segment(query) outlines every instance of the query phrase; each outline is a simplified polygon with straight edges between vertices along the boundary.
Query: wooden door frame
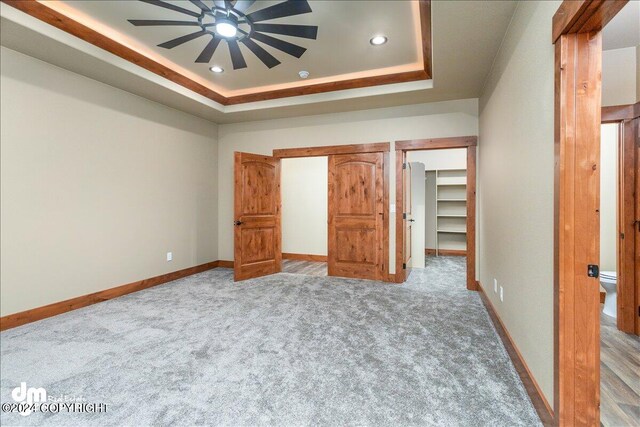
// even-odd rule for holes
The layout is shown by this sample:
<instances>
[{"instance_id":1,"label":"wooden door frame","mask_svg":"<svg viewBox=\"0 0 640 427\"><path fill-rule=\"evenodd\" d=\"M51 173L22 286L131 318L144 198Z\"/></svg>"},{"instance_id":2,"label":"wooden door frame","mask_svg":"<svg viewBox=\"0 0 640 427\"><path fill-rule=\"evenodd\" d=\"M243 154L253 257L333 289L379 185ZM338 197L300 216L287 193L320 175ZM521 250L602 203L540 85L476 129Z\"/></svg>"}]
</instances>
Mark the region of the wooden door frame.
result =
<instances>
[{"instance_id":1,"label":"wooden door frame","mask_svg":"<svg viewBox=\"0 0 640 427\"><path fill-rule=\"evenodd\" d=\"M402 269L403 259L404 238L403 231L404 224L402 208L404 204L403 195L404 183L402 177L402 166L406 160L407 151L416 151L463 148L467 150L467 231L466 235L467 241L467 289L476 291L478 288L475 276L476 250L476 164L477 136L464 136L456 137L395 141L396 161L396 267L395 279L396 283L403 283L407 278L408 269Z\"/></svg>"},{"instance_id":2,"label":"wooden door frame","mask_svg":"<svg viewBox=\"0 0 640 427\"><path fill-rule=\"evenodd\" d=\"M552 42L555 46L555 95L554 145L555 159L554 226L554 416L556 424L562 426L586 425L591 426L599 425L600 380L599 357L599 280L588 275L588 264L599 264L599 232L592 232L599 225L599 160L601 113L601 30L625 5L629 0L565 0L552 18Z\"/></svg>"},{"instance_id":3,"label":"wooden door frame","mask_svg":"<svg viewBox=\"0 0 640 427\"><path fill-rule=\"evenodd\" d=\"M389 220L389 194L390 142L374 143L356 144L325 146L306 147L279 149L273 149L273 156L280 159L291 158L318 157L333 155L348 154L375 153L379 152L383 154L383 255L382 276L385 282L395 282L395 275L389 274L389 241L390 237Z\"/></svg>"},{"instance_id":4,"label":"wooden door frame","mask_svg":"<svg viewBox=\"0 0 640 427\"><path fill-rule=\"evenodd\" d=\"M636 311L640 303L640 296L637 291L636 286L637 280L634 263L637 256L635 242L636 224L635 202L636 181L639 177L637 172L628 173L629 170L635 171L638 159L636 159L636 147L638 123L640 119L640 102L634 104L602 107L601 124L618 124L618 143L617 210L617 231L619 235L617 246L617 270L618 274L617 291L617 328L625 333L638 334L640 319ZM631 239L627 238L624 246L620 236L631 236ZM622 208L627 205L627 209Z\"/></svg>"}]
</instances>

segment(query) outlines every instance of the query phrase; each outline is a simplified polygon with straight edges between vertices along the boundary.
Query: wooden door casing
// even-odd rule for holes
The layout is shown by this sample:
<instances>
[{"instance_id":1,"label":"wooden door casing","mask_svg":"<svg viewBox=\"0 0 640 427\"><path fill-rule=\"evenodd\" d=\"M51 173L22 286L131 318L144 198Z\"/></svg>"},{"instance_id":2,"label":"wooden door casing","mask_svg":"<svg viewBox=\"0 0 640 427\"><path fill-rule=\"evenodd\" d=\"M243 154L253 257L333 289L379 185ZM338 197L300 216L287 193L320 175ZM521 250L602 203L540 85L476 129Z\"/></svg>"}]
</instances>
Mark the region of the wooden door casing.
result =
<instances>
[{"instance_id":1,"label":"wooden door casing","mask_svg":"<svg viewBox=\"0 0 640 427\"><path fill-rule=\"evenodd\" d=\"M272 157L247 153L235 152L234 174L234 280L238 281L280 272L282 256L281 251L281 211L280 188L280 160Z\"/></svg>"},{"instance_id":2,"label":"wooden door casing","mask_svg":"<svg viewBox=\"0 0 640 427\"><path fill-rule=\"evenodd\" d=\"M383 153L374 153L329 155L329 177L328 198L329 202L328 223L328 275L335 276L380 280L384 279L383 240L384 205Z\"/></svg>"},{"instance_id":3,"label":"wooden door casing","mask_svg":"<svg viewBox=\"0 0 640 427\"><path fill-rule=\"evenodd\" d=\"M556 44L555 71L556 96L555 115L556 191L556 218L555 237L556 247L555 308L557 363L555 415L560 426L574 425L595 426L600 424L600 324L599 279L588 274L588 266L599 262L599 192L601 100L601 32L562 35Z\"/></svg>"}]
</instances>

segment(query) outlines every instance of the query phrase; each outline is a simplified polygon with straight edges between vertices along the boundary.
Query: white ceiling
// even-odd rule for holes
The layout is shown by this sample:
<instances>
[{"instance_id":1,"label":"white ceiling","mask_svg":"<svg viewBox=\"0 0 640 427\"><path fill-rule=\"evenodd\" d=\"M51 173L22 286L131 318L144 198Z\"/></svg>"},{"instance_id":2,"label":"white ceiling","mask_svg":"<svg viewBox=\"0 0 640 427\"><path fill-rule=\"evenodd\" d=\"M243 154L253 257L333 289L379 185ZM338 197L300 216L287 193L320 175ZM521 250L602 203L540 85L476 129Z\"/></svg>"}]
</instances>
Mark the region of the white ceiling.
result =
<instances>
[{"instance_id":1,"label":"white ceiling","mask_svg":"<svg viewBox=\"0 0 640 427\"><path fill-rule=\"evenodd\" d=\"M432 1L433 80L331 92L223 107L160 77L1 3L2 20L0 39L3 46L19 51L78 73L175 108L220 123L226 123L338 112L479 97L484 83L516 6L516 1ZM319 21L320 32L328 26L349 26L353 20L351 16L338 16L331 25ZM264 66L247 68L246 79L263 79ZM342 59L359 68L363 62L360 57ZM406 30L407 22L395 22L395 27ZM374 1L362 2L370 7L379 3ZM340 2L327 1L327 7ZM331 65L335 71L342 64ZM409 57L407 53L393 58ZM363 30L361 37L369 31ZM190 52L183 53L191 58ZM139 26L135 31L145 29ZM402 0L392 2L402 4Z\"/></svg>"},{"instance_id":2,"label":"white ceiling","mask_svg":"<svg viewBox=\"0 0 640 427\"><path fill-rule=\"evenodd\" d=\"M56 8L69 16L78 16L80 22L89 22L91 28L108 28L112 38L128 45L141 52L149 52L159 57L173 69L180 68L200 78L200 82L228 96L239 95L238 90L255 88L301 81L297 73L303 69L312 73L305 83L313 83L313 79L394 67L408 67L412 70L421 69L422 63L418 6L417 1L310 1L311 13L264 21L270 23L308 25L318 26L318 36L315 40L272 34L272 36L308 49L299 59L259 42L257 42L282 63L270 69L241 43L240 47L248 68L233 70L227 44L223 42L218 46L210 64L195 63L195 60L209 42L210 36L206 35L171 49L160 48L158 44L198 31L201 27L185 26L160 26L134 27L127 19L177 20L196 21L196 18L139 1L83 0L64 0L57 3ZM250 13L283 1L262 0L253 4L246 12ZM368 42L376 33L388 36L388 43L382 46L373 46ZM188 1L169 1L183 8L200 13L200 9ZM220 75L209 72L211 64L220 66L226 71ZM203 0L207 6L213 7L213 0Z\"/></svg>"},{"instance_id":3,"label":"white ceiling","mask_svg":"<svg viewBox=\"0 0 640 427\"><path fill-rule=\"evenodd\" d=\"M603 31L603 50L609 50L632 47L640 45L640 0L631 0L624 7L605 27Z\"/></svg>"}]
</instances>

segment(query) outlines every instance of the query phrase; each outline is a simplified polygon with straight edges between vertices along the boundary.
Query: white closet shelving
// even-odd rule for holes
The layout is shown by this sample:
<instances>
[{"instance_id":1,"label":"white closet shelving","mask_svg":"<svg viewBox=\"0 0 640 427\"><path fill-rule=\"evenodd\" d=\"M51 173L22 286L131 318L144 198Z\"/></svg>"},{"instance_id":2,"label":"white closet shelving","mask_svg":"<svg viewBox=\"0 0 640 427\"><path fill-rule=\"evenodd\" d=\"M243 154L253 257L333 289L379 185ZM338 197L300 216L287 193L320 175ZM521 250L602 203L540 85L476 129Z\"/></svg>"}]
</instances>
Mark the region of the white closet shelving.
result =
<instances>
[{"instance_id":1,"label":"white closet shelving","mask_svg":"<svg viewBox=\"0 0 640 427\"><path fill-rule=\"evenodd\" d=\"M467 214L466 201L466 169L455 169L453 170L436 170L436 255L441 250L466 250L466 220Z\"/></svg>"}]
</instances>

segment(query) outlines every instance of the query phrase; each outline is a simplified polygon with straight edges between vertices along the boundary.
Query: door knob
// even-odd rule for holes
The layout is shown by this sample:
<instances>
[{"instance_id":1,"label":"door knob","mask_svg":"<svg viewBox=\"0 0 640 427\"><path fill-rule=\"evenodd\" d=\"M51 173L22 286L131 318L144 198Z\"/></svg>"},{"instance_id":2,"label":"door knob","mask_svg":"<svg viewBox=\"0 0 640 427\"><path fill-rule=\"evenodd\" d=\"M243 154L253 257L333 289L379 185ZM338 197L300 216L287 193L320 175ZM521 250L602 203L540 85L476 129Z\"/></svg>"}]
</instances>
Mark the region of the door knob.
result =
<instances>
[{"instance_id":1,"label":"door knob","mask_svg":"<svg viewBox=\"0 0 640 427\"><path fill-rule=\"evenodd\" d=\"M238 226L242 224L244 224L242 223L244 222L238 220L234 221L234 225Z\"/></svg>"},{"instance_id":2,"label":"door knob","mask_svg":"<svg viewBox=\"0 0 640 427\"><path fill-rule=\"evenodd\" d=\"M410 219L407 221L411 222L415 222L415 220L414 219Z\"/></svg>"}]
</instances>

